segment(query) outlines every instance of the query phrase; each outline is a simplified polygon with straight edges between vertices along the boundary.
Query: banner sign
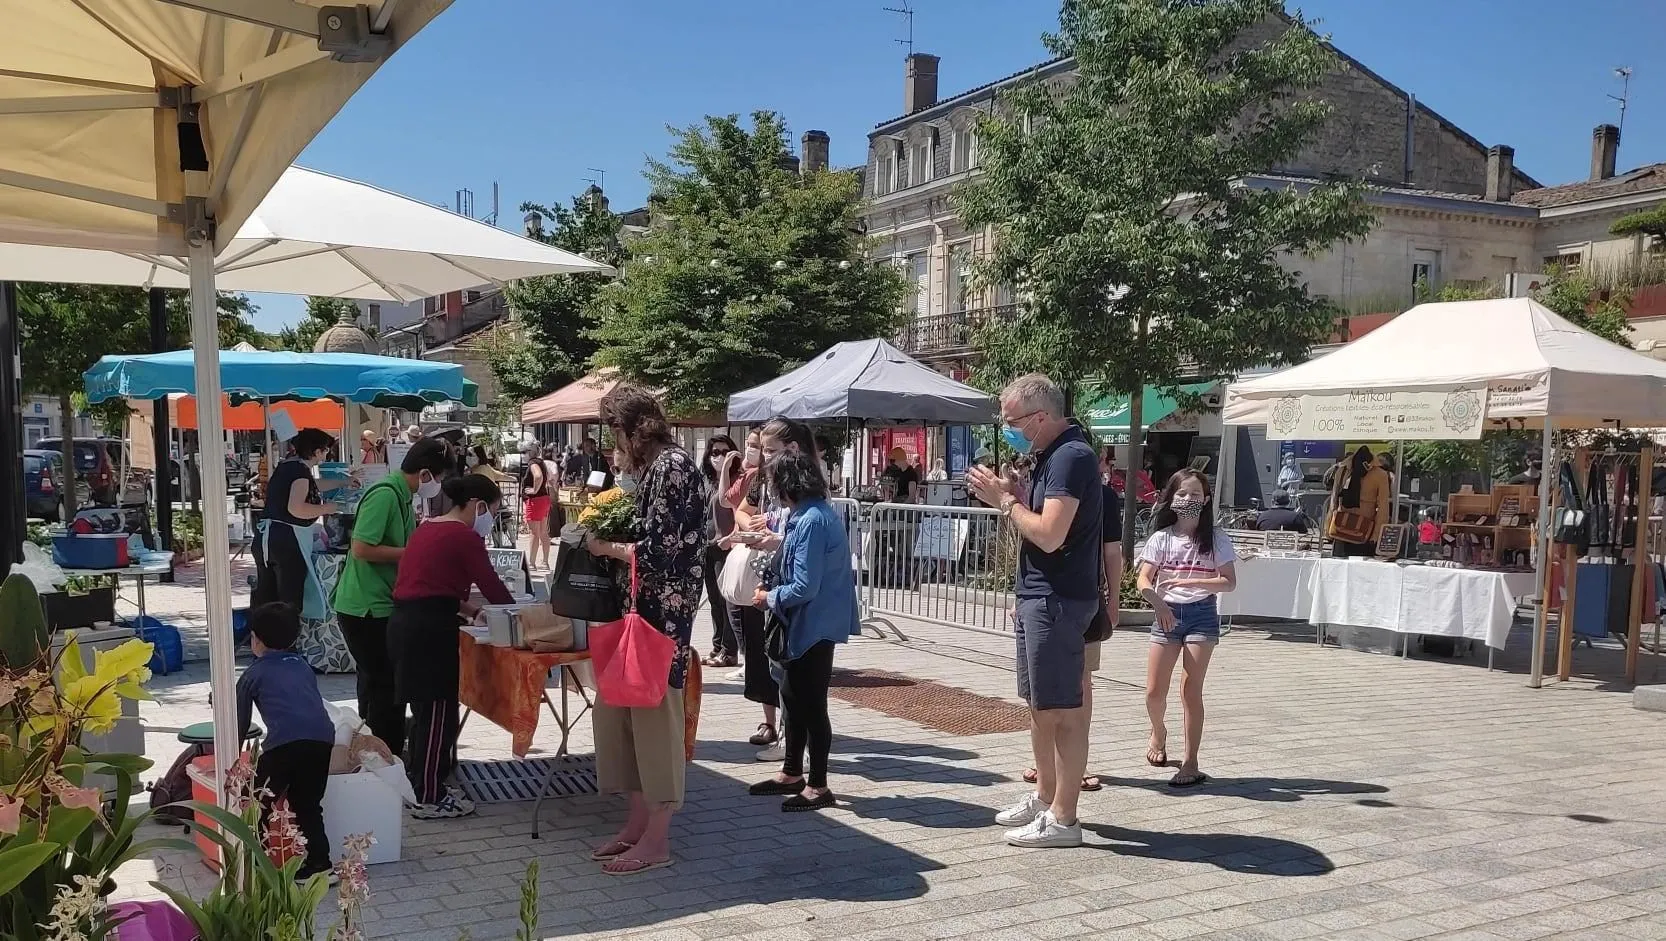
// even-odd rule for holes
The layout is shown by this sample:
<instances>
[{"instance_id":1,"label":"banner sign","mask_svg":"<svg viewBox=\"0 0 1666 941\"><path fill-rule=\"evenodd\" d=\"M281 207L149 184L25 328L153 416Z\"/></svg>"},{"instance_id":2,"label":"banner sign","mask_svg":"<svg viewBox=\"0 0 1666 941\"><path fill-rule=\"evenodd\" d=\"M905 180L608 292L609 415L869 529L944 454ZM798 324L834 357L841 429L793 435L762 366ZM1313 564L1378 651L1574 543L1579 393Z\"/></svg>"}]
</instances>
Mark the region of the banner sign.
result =
<instances>
[{"instance_id":1,"label":"banner sign","mask_svg":"<svg viewBox=\"0 0 1666 941\"><path fill-rule=\"evenodd\" d=\"M1487 407L1488 389L1461 387L1447 391L1380 391L1362 389L1339 393L1289 396L1276 400L1266 434L1269 440L1475 440L1481 436Z\"/></svg>"}]
</instances>

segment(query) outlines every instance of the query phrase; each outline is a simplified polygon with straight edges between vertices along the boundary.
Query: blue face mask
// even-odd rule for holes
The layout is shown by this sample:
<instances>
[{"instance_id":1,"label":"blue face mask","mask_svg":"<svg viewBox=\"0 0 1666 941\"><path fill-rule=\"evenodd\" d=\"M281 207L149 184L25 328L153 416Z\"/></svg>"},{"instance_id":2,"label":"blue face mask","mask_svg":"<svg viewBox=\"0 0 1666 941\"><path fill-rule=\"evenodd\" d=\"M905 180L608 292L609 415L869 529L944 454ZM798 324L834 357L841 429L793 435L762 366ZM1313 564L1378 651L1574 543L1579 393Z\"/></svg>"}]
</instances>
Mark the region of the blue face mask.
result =
<instances>
[{"instance_id":1,"label":"blue face mask","mask_svg":"<svg viewBox=\"0 0 1666 941\"><path fill-rule=\"evenodd\" d=\"M1005 424L1002 429L1002 438L1007 445L1018 454L1029 454L1033 448L1033 443L1027 434L1019 428L1010 424Z\"/></svg>"}]
</instances>

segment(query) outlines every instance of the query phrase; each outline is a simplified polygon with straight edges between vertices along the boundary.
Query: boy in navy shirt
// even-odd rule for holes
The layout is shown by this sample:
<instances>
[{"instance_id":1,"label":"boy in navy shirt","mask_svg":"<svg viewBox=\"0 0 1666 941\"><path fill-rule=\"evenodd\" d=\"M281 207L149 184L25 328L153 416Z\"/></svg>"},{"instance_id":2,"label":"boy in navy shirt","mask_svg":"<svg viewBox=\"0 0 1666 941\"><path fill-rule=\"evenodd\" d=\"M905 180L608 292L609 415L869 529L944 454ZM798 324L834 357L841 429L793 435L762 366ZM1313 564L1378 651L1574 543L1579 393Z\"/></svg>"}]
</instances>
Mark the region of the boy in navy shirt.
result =
<instances>
[{"instance_id":1,"label":"boy in navy shirt","mask_svg":"<svg viewBox=\"0 0 1666 941\"><path fill-rule=\"evenodd\" d=\"M323 821L322 802L326 789L335 734L310 665L292 649L300 633L300 615L292 605L278 602L259 605L250 611L251 647L257 659L240 675L236 688L240 735L247 739L252 707L258 707L267 729L266 740L255 769L255 786L271 791L271 801L284 797L306 842L306 858L297 878L304 879L318 873L331 872L330 843Z\"/></svg>"}]
</instances>

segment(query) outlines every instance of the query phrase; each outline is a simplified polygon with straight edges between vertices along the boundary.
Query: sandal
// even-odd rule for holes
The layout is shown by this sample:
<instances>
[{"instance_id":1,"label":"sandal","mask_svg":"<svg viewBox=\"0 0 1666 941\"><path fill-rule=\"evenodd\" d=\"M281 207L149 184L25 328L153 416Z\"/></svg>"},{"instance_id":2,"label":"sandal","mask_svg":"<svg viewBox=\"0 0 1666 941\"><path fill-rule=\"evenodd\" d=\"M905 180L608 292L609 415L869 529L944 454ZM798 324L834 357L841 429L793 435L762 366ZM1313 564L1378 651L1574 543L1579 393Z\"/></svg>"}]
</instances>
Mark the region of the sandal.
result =
<instances>
[{"instance_id":1,"label":"sandal","mask_svg":"<svg viewBox=\"0 0 1666 941\"><path fill-rule=\"evenodd\" d=\"M1096 775L1085 775L1082 779L1080 789L1085 792L1092 792L1101 790L1103 786L1100 778ZM1037 783L1037 769L1029 768L1023 771L1021 776L1023 781L1030 784Z\"/></svg>"},{"instance_id":2,"label":"sandal","mask_svg":"<svg viewBox=\"0 0 1666 941\"><path fill-rule=\"evenodd\" d=\"M778 740L778 734L775 728L767 723L760 723L756 732L747 740L750 745L763 747L775 744Z\"/></svg>"},{"instance_id":3,"label":"sandal","mask_svg":"<svg viewBox=\"0 0 1666 941\"><path fill-rule=\"evenodd\" d=\"M673 860L669 859L657 861L646 861L638 859L623 857L619 857L607 862L601 869L605 874L617 876L630 876L673 865Z\"/></svg>"},{"instance_id":4,"label":"sandal","mask_svg":"<svg viewBox=\"0 0 1666 941\"><path fill-rule=\"evenodd\" d=\"M725 658L716 654L714 654L701 659L701 664L710 667L733 666L733 661L725 663Z\"/></svg>"},{"instance_id":5,"label":"sandal","mask_svg":"<svg viewBox=\"0 0 1666 941\"><path fill-rule=\"evenodd\" d=\"M594 861L605 861L617 858L633 848L635 844L630 842L615 840L598 847L589 856Z\"/></svg>"},{"instance_id":6,"label":"sandal","mask_svg":"<svg viewBox=\"0 0 1666 941\"><path fill-rule=\"evenodd\" d=\"M787 782L782 782L772 778L752 784L747 792L752 796L771 796L796 795L804 789L806 785L803 778Z\"/></svg>"},{"instance_id":7,"label":"sandal","mask_svg":"<svg viewBox=\"0 0 1666 941\"><path fill-rule=\"evenodd\" d=\"M1211 780L1209 776L1199 771L1193 772L1189 776L1183 771L1175 774L1168 783L1168 787L1179 789L1194 787L1207 783Z\"/></svg>"},{"instance_id":8,"label":"sandal","mask_svg":"<svg viewBox=\"0 0 1666 941\"><path fill-rule=\"evenodd\" d=\"M1149 765L1153 767L1168 767L1168 758L1166 752L1166 748L1159 747L1157 748L1148 748L1146 756L1146 760Z\"/></svg>"},{"instance_id":9,"label":"sandal","mask_svg":"<svg viewBox=\"0 0 1666 941\"><path fill-rule=\"evenodd\" d=\"M801 794L795 794L782 803L782 812L804 812L836 806L836 799L831 789L824 791L818 796L814 798L807 798Z\"/></svg>"}]
</instances>

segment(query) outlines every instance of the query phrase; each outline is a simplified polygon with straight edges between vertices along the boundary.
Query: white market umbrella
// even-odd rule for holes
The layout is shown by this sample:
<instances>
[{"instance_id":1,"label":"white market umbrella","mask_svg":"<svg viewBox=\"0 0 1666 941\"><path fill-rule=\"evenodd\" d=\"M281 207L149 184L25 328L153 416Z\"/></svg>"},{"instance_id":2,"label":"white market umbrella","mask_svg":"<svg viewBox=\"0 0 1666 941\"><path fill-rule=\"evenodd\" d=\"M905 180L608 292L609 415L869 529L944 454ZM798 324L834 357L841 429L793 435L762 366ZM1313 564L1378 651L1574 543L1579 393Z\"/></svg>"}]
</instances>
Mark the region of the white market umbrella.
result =
<instances>
[{"instance_id":1,"label":"white market umbrella","mask_svg":"<svg viewBox=\"0 0 1666 941\"><path fill-rule=\"evenodd\" d=\"M216 288L220 290L302 294L405 303L454 291L538 275L614 271L609 266L441 208L367 184L300 167L288 167L232 240L215 256ZM190 286L187 258L156 252L128 252L0 243L0 279L178 288Z\"/></svg>"},{"instance_id":2,"label":"white market umbrella","mask_svg":"<svg viewBox=\"0 0 1666 941\"><path fill-rule=\"evenodd\" d=\"M379 0L372 4L327 6L325 0L0 0L0 186L0 242L187 256L198 394L211 403L221 398L214 261L288 166L385 59L447 7L451 0ZM225 526L205 526L205 574L215 720L216 766L221 775L237 753L228 534ZM224 462L210 461L201 482L209 506L225 505ZM200 431L206 441L223 437L220 411L205 409Z\"/></svg>"}]
</instances>

